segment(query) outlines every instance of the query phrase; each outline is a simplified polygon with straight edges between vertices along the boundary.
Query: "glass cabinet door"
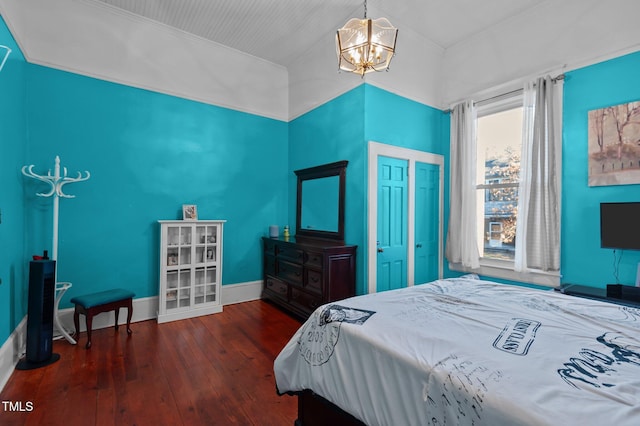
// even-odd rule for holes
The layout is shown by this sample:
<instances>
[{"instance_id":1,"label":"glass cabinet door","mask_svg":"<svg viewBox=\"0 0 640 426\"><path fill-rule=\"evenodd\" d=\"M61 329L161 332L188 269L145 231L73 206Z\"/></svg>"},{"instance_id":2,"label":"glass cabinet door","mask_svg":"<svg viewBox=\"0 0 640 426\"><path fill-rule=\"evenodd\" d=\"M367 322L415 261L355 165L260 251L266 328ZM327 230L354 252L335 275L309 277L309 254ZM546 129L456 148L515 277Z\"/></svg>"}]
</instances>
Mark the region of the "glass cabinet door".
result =
<instances>
[{"instance_id":1,"label":"glass cabinet door","mask_svg":"<svg viewBox=\"0 0 640 426\"><path fill-rule=\"evenodd\" d=\"M195 248L195 263L205 264L215 262L217 258L217 226L213 225L203 225L201 226L197 226L195 232L196 241Z\"/></svg>"},{"instance_id":2,"label":"glass cabinet door","mask_svg":"<svg viewBox=\"0 0 640 426\"><path fill-rule=\"evenodd\" d=\"M178 292L178 271L168 271L166 275L166 288L165 293L166 309L173 309L177 308L178 304L177 300Z\"/></svg>"},{"instance_id":3,"label":"glass cabinet door","mask_svg":"<svg viewBox=\"0 0 640 426\"><path fill-rule=\"evenodd\" d=\"M192 226L180 226L180 242L179 265L187 265L191 264L191 256Z\"/></svg>"},{"instance_id":4,"label":"glass cabinet door","mask_svg":"<svg viewBox=\"0 0 640 426\"><path fill-rule=\"evenodd\" d=\"M179 271L179 300L178 307L183 308L191 306L191 269L185 269Z\"/></svg>"},{"instance_id":5,"label":"glass cabinet door","mask_svg":"<svg viewBox=\"0 0 640 426\"><path fill-rule=\"evenodd\" d=\"M214 302L217 300L217 296L216 292L217 288L216 275L216 266L210 266L205 268L205 275L204 296L205 302Z\"/></svg>"},{"instance_id":6,"label":"glass cabinet door","mask_svg":"<svg viewBox=\"0 0 640 426\"><path fill-rule=\"evenodd\" d=\"M205 268L199 267L201 268L196 268L195 273L194 298L194 305L201 304L205 302Z\"/></svg>"}]
</instances>

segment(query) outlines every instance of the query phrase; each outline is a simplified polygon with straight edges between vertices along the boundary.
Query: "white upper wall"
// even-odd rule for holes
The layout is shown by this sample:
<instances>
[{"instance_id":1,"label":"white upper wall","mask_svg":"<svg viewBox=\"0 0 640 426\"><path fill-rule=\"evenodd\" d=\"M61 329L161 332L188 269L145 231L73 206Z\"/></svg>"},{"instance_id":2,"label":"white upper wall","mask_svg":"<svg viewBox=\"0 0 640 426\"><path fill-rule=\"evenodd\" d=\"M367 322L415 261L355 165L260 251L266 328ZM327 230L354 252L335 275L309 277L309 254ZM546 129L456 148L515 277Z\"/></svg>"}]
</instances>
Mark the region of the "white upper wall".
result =
<instances>
[{"instance_id":1,"label":"white upper wall","mask_svg":"<svg viewBox=\"0 0 640 426\"><path fill-rule=\"evenodd\" d=\"M444 97L442 104L444 108L463 99L483 94L493 89L503 90L510 85L521 87L522 80L549 73L558 73L585 66L640 49L639 0L565 0L550 2L544 2L526 13L516 16L447 49L444 55L443 70Z\"/></svg>"},{"instance_id":2,"label":"white upper wall","mask_svg":"<svg viewBox=\"0 0 640 426\"><path fill-rule=\"evenodd\" d=\"M335 44L335 31L325 35L289 68L289 98L290 120L295 118L365 82L401 96L432 106L439 107L442 99L441 70L444 50L410 28L400 27L398 34L396 54L392 60L388 72L368 73L363 78L353 73L339 72ZM369 8L369 16L373 18L387 17L394 26L398 20L391 15L379 13L375 8ZM343 25L346 21L338 24Z\"/></svg>"},{"instance_id":3,"label":"white upper wall","mask_svg":"<svg viewBox=\"0 0 640 426\"><path fill-rule=\"evenodd\" d=\"M101 3L82 0L0 0L0 11L29 62L93 77L286 121L293 119L365 82L428 105L439 106L442 96L440 75L444 50L409 28L399 28L398 51L391 63L391 71L369 74L363 79L359 76L338 71L335 49L335 32L327 33L288 69L283 67ZM383 16L371 7L371 17ZM393 23L398 18L384 14Z\"/></svg>"},{"instance_id":4,"label":"white upper wall","mask_svg":"<svg viewBox=\"0 0 640 426\"><path fill-rule=\"evenodd\" d=\"M475 98L521 86L523 80L547 73L557 73L591 64L640 49L639 0L548 0L444 50L401 22L399 18L371 7L368 17L386 17L399 28L397 51L389 72L367 74L364 78L348 73L338 73L334 31L324 35L287 69L281 66L97 2L85 0L0 0L0 11L28 61L50 67L285 121L293 119L365 82L424 104L443 109L462 99Z\"/></svg>"},{"instance_id":5,"label":"white upper wall","mask_svg":"<svg viewBox=\"0 0 640 426\"><path fill-rule=\"evenodd\" d=\"M316 44L308 49L305 55L297 59L289 69L289 119L291 120L348 91L361 84L363 80L357 75L344 75L338 72L337 61L335 51L335 33L324 35Z\"/></svg>"},{"instance_id":6,"label":"white upper wall","mask_svg":"<svg viewBox=\"0 0 640 426\"><path fill-rule=\"evenodd\" d=\"M442 73L444 50L408 27L399 27L396 49L396 54L392 60L388 72L375 73L369 73L365 78L367 82L386 90L399 95L430 106L439 107L443 94L442 80L447 78ZM386 16L395 25L393 16L387 14ZM371 15L377 17L384 15Z\"/></svg>"},{"instance_id":7,"label":"white upper wall","mask_svg":"<svg viewBox=\"0 0 640 426\"><path fill-rule=\"evenodd\" d=\"M26 58L29 62L123 84L285 121L288 121L288 73L286 68L135 15L96 3L79 0L0 0L0 11Z\"/></svg>"},{"instance_id":8,"label":"white upper wall","mask_svg":"<svg viewBox=\"0 0 640 426\"><path fill-rule=\"evenodd\" d=\"M371 8L368 16L373 18L386 17L399 28L397 51L388 73L371 73L362 78L344 73L338 74L333 33L324 38L293 66L289 68L290 89L289 106L291 119L298 116L365 81L396 94L444 110L460 100L470 98L478 99L522 87L525 80L549 73L553 75L640 50L640 26L637 22L640 11L640 0L554 0L544 2L446 49L440 47L403 25L397 17Z\"/></svg>"}]
</instances>

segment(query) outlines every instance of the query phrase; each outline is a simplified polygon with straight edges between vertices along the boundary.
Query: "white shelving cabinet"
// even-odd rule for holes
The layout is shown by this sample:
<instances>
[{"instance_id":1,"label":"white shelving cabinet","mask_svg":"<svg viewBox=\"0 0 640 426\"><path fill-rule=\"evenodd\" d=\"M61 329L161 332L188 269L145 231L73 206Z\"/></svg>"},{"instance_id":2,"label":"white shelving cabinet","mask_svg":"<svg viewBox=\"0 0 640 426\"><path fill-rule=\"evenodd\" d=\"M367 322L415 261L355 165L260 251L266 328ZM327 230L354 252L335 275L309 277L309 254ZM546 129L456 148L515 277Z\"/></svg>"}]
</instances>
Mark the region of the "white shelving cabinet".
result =
<instances>
[{"instance_id":1,"label":"white shelving cabinet","mask_svg":"<svg viewBox=\"0 0 640 426\"><path fill-rule=\"evenodd\" d=\"M221 293L223 230L224 220L196 220L192 221L180 220L172 221L160 219L160 279L158 323L166 322L215 313L222 312Z\"/></svg>"}]
</instances>

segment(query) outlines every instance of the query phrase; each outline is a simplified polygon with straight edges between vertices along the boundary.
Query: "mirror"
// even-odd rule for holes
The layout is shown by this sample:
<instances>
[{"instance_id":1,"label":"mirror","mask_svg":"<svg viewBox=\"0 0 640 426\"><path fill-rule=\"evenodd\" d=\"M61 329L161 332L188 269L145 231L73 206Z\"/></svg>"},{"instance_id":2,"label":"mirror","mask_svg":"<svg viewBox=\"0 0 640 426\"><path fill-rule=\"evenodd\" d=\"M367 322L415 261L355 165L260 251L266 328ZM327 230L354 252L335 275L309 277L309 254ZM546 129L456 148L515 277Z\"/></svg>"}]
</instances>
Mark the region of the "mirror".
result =
<instances>
[{"instance_id":1,"label":"mirror","mask_svg":"<svg viewBox=\"0 0 640 426\"><path fill-rule=\"evenodd\" d=\"M344 209L346 170L347 161L337 162L295 171L298 179L297 186L296 231L296 236L330 239L344 241Z\"/></svg>"},{"instance_id":2,"label":"mirror","mask_svg":"<svg viewBox=\"0 0 640 426\"><path fill-rule=\"evenodd\" d=\"M328 177L302 181L302 193L304 196L301 207L301 228L308 230L323 230L333 232L338 232L338 220L339 180L337 175Z\"/></svg>"}]
</instances>

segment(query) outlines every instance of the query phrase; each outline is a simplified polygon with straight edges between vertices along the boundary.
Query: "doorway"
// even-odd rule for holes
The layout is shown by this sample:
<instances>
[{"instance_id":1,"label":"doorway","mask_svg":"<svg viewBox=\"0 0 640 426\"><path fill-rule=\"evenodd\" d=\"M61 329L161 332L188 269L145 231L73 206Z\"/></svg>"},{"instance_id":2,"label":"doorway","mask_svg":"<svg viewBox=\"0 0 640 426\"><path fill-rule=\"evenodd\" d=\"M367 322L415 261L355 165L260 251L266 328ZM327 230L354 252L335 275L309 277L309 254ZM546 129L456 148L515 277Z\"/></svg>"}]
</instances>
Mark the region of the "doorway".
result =
<instances>
[{"instance_id":1,"label":"doorway","mask_svg":"<svg viewBox=\"0 0 640 426\"><path fill-rule=\"evenodd\" d=\"M367 245L368 261L368 292L372 293L389 289L424 283L442 277L443 271L442 235L443 231L443 174L444 156L369 141L368 166L368 241ZM390 183L388 177L398 180L398 173L404 173L406 188L404 197L400 196L403 185ZM390 241L393 241L397 260L389 261L390 256L384 254ZM394 186L394 199L385 199ZM393 209L396 217L383 217L389 214L389 209ZM385 233L396 233L392 236Z\"/></svg>"},{"instance_id":2,"label":"doorway","mask_svg":"<svg viewBox=\"0 0 640 426\"><path fill-rule=\"evenodd\" d=\"M379 155L378 159L377 204L377 219L376 250L377 263L376 274L376 291L383 291L407 287L407 234L408 176L409 164L408 160L389 157Z\"/></svg>"}]
</instances>

